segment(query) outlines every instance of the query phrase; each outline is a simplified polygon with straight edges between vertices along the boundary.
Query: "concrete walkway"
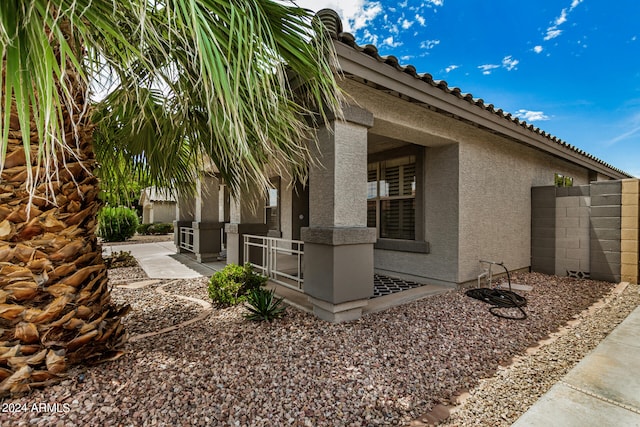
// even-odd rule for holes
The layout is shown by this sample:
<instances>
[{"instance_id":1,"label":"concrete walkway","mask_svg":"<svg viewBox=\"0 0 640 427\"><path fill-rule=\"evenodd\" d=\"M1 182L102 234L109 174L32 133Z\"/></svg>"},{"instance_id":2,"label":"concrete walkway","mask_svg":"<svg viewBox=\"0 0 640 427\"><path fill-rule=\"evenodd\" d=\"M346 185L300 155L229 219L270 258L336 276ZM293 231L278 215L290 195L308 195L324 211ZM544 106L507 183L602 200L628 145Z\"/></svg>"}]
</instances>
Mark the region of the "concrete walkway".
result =
<instances>
[{"instance_id":1,"label":"concrete walkway","mask_svg":"<svg viewBox=\"0 0 640 427\"><path fill-rule=\"evenodd\" d=\"M640 426L640 307L634 310L623 322L561 380L555 385L512 425L515 427L536 427L559 426L563 427Z\"/></svg>"},{"instance_id":2,"label":"concrete walkway","mask_svg":"<svg viewBox=\"0 0 640 427\"><path fill-rule=\"evenodd\" d=\"M186 279L202 277L202 274L190 268L186 265L172 257L176 252L176 248L173 242L156 242L152 243L148 243L117 245L103 247L103 253L108 254L121 251L130 252L136 259L149 278L154 279Z\"/></svg>"}]
</instances>

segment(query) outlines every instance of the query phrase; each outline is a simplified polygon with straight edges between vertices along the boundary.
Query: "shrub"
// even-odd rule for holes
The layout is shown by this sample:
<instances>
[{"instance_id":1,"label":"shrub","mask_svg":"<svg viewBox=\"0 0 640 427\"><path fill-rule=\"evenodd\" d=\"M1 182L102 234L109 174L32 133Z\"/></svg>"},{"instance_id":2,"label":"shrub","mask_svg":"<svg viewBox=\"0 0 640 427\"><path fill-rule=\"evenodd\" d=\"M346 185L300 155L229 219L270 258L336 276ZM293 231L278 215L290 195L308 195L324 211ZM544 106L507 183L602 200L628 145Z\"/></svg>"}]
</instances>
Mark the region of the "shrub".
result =
<instances>
[{"instance_id":1,"label":"shrub","mask_svg":"<svg viewBox=\"0 0 640 427\"><path fill-rule=\"evenodd\" d=\"M263 288L258 288L250 290L247 297L248 307L247 305L248 313L244 313L244 317L250 320L259 321L270 321L282 317L285 311L285 308L282 304L283 298L274 298L274 290L270 290Z\"/></svg>"},{"instance_id":2,"label":"shrub","mask_svg":"<svg viewBox=\"0 0 640 427\"><path fill-rule=\"evenodd\" d=\"M150 234L149 231L150 227L154 224L146 223L148 224L139 224L136 231L137 231L137 233L141 235L145 235Z\"/></svg>"},{"instance_id":3,"label":"shrub","mask_svg":"<svg viewBox=\"0 0 640 427\"><path fill-rule=\"evenodd\" d=\"M157 224L152 224L150 228L149 229L150 234L166 234L174 232L173 228L173 224L167 223L155 223Z\"/></svg>"},{"instance_id":4,"label":"shrub","mask_svg":"<svg viewBox=\"0 0 640 427\"><path fill-rule=\"evenodd\" d=\"M208 293L213 302L223 306L237 305L241 302L246 300L248 293L253 289L261 288L267 281L266 277L254 272L250 264L246 263L243 267L235 264L229 264L222 270L215 273L211 278L208 285Z\"/></svg>"},{"instance_id":5,"label":"shrub","mask_svg":"<svg viewBox=\"0 0 640 427\"><path fill-rule=\"evenodd\" d=\"M119 241L123 241L129 239L135 234L138 224L138 218L135 211L126 207L105 207L98 213L98 235L108 242Z\"/></svg>"},{"instance_id":6,"label":"shrub","mask_svg":"<svg viewBox=\"0 0 640 427\"><path fill-rule=\"evenodd\" d=\"M153 224L140 224L137 228L138 234L145 235L164 234L173 233L173 224L167 223L155 223Z\"/></svg>"}]
</instances>

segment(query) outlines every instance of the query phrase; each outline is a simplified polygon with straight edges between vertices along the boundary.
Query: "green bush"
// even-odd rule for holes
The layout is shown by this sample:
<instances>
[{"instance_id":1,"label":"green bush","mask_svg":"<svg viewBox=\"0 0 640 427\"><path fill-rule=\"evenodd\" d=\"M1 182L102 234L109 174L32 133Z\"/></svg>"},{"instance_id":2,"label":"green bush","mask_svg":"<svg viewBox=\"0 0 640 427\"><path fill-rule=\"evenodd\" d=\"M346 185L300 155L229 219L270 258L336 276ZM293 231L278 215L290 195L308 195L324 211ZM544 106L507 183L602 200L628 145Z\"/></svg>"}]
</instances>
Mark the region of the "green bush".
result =
<instances>
[{"instance_id":1,"label":"green bush","mask_svg":"<svg viewBox=\"0 0 640 427\"><path fill-rule=\"evenodd\" d=\"M258 288L250 290L247 297L248 307L247 305L248 313L244 313L244 317L250 320L259 321L270 321L282 317L285 312L285 308L282 304L283 298L274 298L274 290L270 290L263 288Z\"/></svg>"},{"instance_id":2,"label":"green bush","mask_svg":"<svg viewBox=\"0 0 640 427\"><path fill-rule=\"evenodd\" d=\"M155 223L157 224L152 224L150 228L149 227L149 232L152 234L164 234L173 233L173 224L167 223Z\"/></svg>"},{"instance_id":3,"label":"green bush","mask_svg":"<svg viewBox=\"0 0 640 427\"><path fill-rule=\"evenodd\" d=\"M105 207L98 213L98 235L108 242L119 241L123 241L132 237L135 233L138 226L138 218L135 210L130 209L126 207Z\"/></svg>"},{"instance_id":4,"label":"green bush","mask_svg":"<svg viewBox=\"0 0 640 427\"><path fill-rule=\"evenodd\" d=\"M145 235L164 234L173 233L173 225L169 223L155 223L153 224L140 224L137 228L138 234Z\"/></svg>"},{"instance_id":5,"label":"green bush","mask_svg":"<svg viewBox=\"0 0 640 427\"><path fill-rule=\"evenodd\" d=\"M250 264L246 263L243 267L235 264L229 264L222 270L215 273L211 278L208 285L208 293L213 302L223 306L230 306L239 304L247 299L247 294L253 289L259 288L265 284L268 279L264 276L254 272Z\"/></svg>"},{"instance_id":6,"label":"green bush","mask_svg":"<svg viewBox=\"0 0 640 427\"><path fill-rule=\"evenodd\" d=\"M136 231L137 231L137 233L141 235L145 235L150 234L149 230L150 228L153 224L148 223L146 224L139 224Z\"/></svg>"}]
</instances>

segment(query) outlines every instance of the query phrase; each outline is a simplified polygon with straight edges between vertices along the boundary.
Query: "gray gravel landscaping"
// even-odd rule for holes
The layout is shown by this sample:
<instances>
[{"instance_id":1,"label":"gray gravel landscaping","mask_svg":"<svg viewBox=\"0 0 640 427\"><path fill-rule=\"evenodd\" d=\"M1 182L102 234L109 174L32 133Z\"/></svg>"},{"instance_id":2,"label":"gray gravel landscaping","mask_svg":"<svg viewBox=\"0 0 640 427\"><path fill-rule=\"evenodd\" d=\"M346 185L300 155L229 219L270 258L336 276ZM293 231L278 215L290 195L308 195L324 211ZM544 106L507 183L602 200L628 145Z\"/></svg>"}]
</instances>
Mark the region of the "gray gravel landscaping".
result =
<instances>
[{"instance_id":1,"label":"gray gravel landscaping","mask_svg":"<svg viewBox=\"0 0 640 427\"><path fill-rule=\"evenodd\" d=\"M516 275L512 281L534 287L531 292L518 292L528 298L526 321L503 320L489 314L488 305L455 291L364 316L361 320L344 324L329 324L290 307L285 318L271 323L251 323L242 318L243 308L215 308L209 318L178 330L128 343L125 355L114 362L87 368L76 368L64 382L2 403L27 409L0 414L0 425L128 426L159 425L341 426L421 424L417 421L435 405L450 402L463 390L473 390L467 405L447 421L454 425L499 425L494 420L515 420L517 411L523 412L537 397L514 397L506 391L503 397L479 391L489 378L495 378L494 389L531 388L530 383L556 382L559 372L549 372L550 358L529 362L545 364L508 377L500 366L558 328L611 291L612 284L529 273ZM140 289L114 288L114 300L132 302L134 309L127 321L132 333L152 332L197 315L202 306L155 292L158 284ZM632 286L620 297L612 298L603 308L583 320L582 326L590 328L571 343L551 356L565 371L595 345L638 304L637 287ZM191 279L162 284L164 291L207 300L206 279ZM30 410L36 403L60 404L58 412ZM492 400L495 404L473 410L474 400ZM553 343L536 353L540 357L553 347ZM547 385L543 384L534 391L539 395ZM514 403L497 409L511 399ZM489 410L498 415L485 417Z\"/></svg>"}]
</instances>

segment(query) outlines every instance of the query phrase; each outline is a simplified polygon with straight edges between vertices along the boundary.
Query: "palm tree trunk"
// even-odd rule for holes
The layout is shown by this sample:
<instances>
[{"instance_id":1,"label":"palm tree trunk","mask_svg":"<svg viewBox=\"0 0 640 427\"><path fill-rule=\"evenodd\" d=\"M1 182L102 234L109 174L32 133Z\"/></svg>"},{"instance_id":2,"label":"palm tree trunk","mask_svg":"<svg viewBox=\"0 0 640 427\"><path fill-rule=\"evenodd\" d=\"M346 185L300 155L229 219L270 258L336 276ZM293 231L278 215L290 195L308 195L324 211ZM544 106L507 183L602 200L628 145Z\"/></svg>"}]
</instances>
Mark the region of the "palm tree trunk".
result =
<instances>
[{"instance_id":1,"label":"palm tree trunk","mask_svg":"<svg viewBox=\"0 0 640 427\"><path fill-rule=\"evenodd\" d=\"M78 362L91 363L118 358L127 336L120 321L130 307L116 307L111 302L106 269L95 233L97 212L100 207L98 181L92 172L96 166L92 146L92 127L87 116L81 117L80 113L86 102L83 84L70 73L67 83L75 93L76 106L63 111L67 144L73 149L57 151L58 171L50 185L41 184L31 198L26 186L28 167L38 174L49 173L43 165L37 167L38 141L34 123L31 127L31 155L28 165L16 113L12 114L8 151L0 181L0 396L28 391L31 387L49 384L62 377L69 366ZM46 202L55 199L56 203Z\"/></svg>"}]
</instances>

